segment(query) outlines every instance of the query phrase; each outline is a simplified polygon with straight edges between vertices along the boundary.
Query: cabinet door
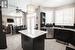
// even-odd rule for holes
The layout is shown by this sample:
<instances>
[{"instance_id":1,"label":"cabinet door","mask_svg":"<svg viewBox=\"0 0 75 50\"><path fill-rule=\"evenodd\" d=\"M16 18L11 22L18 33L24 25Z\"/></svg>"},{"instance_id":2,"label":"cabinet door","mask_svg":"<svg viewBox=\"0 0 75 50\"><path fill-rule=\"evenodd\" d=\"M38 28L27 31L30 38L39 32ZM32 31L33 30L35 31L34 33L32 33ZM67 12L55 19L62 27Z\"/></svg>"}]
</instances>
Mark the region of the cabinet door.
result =
<instances>
[{"instance_id":1,"label":"cabinet door","mask_svg":"<svg viewBox=\"0 0 75 50\"><path fill-rule=\"evenodd\" d=\"M62 30L58 29L60 30L54 30L55 34L54 32L55 36L55 38L62 41L66 42L70 42L71 37L72 39L72 34L73 32L66 30Z\"/></svg>"},{"instance_id":2,"label":"cabinet door","mask_svg":"<svg viewBox=\"0 0 75 50\"><path fill-rule=\"evenodd\" d=\"M72 38L70 39L70 43L75 46L75 32L70 33L72 34Z\"/></svg>"},{"instance_id":3,"label":"cabinet door","mask_svg":"<svg viewBox=\"0 0 75 50\"><path fill-rule=\"evenodd\" d=\"M6 41L6 37L5 33L1 32L0 33L1 33L0 36L0 49L6 49L7 47Z\"/></svg>"},{"instance_id":4,"label":"cabinet door","mask_svg":"<svg viewBox=\"0 0 75 50\"><path fill-rule=\"evenodd\" d=\"M75 49L68 47L66 47L66 50L75 50Z\"/></svg>"},{"instance_id":5,"label":"cabinet door","mask_svg":"<svg viewBox=\"0 0 75 50\"><path fill-rule=\"evenodd\" d=\"M46 13L42 12L40 14L40 26L43 27L45 26L45 14Z\"/></svg>"},{"instance_id":6,"label":"cabinet door","mask_svg":"<svg viewBox=\"0 0 75 50\"><path fill-rule=\"evenodd\" d=\"M33 39L32 39L27 36L23 34L21 34L21 40L22 38L21 44L22 42L22 48L25 50L33 50Z\"/></svg>"}]
</instances>

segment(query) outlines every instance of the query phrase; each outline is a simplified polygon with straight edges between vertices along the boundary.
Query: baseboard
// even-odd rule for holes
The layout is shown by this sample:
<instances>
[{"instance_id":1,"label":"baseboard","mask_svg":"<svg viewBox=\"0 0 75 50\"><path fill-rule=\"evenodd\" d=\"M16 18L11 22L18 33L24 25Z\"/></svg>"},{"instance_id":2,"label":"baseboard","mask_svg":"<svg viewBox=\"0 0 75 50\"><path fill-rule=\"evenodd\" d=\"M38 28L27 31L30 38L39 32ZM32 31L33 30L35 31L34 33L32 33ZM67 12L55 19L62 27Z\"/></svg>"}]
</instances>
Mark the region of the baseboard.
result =
<instances>
[{"instance_id":1,"label":"baseboard","mask_svg":"<svg viewBox=\"0 0 75 50\"><path fill-rule=\"evenodd\" d=\"M66 45L70 45L68 43L60 40L56 39L56 42Z\"/></svg>"}]
</instances>

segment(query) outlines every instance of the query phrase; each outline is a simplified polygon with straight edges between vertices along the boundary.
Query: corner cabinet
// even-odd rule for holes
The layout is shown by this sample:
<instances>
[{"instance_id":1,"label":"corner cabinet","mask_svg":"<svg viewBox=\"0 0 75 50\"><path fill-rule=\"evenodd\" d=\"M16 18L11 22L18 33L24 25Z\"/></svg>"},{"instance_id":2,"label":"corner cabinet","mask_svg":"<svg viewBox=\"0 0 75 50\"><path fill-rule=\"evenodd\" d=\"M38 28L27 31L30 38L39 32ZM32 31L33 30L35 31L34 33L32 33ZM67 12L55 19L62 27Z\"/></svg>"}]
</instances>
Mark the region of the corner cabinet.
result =
<instances>
[{"instance_id":1,"label":"corner cabinet","mask_svg":"<svg viewBox=\"0 0 75 50\"><path fill-rule=\"evenodd\" d=\"M43 12L41 12L40 15L40 27L44 27L45 25L45 18L46 14Z\"/></svg>"},{"instance_id":2,"label":"corner cabinet","mask_svg":"<svg viewBox=\"0 0 75 50\"><path fill-rule=\"evenodd\" d=\"M27 36L23 34L21 34L21 38L22 46L23 50L44 50L44 40L46 36L46 34L44 34L35 38L32 38Z\"/></svg>"},{"instance_id":3,"label":"corner cabinet","mask_svg":"<svg viewBox=\"0 0 75 50\"><path fill-rule=\"evenodd\" d=\"M42 29L42 27L45 27L46 17L46 13L42 12L40 12L40 30L45 30L47 29Z\"/></svg>"}]
</instances>

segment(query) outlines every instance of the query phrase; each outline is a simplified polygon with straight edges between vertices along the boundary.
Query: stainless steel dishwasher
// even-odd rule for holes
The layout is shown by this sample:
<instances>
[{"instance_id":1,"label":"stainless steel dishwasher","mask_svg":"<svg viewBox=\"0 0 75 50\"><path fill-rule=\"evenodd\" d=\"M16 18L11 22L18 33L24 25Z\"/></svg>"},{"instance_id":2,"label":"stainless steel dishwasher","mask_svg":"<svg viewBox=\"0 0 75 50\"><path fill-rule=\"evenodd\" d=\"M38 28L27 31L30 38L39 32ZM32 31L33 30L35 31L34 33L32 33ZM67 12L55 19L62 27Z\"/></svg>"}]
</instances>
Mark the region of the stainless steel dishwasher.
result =
<instances>
[{"instance_id":1,"label":"stainless steel dishwasher","mask_svg":"<svg viewBox=\"0 0 75 50\"><path fill-rule=\"evenodd\" d=\"M54 31L53 27L47 27L48 34L47 32L46 37L47 38L53 38L54 36Z\"/></svg>"}]
</instances>

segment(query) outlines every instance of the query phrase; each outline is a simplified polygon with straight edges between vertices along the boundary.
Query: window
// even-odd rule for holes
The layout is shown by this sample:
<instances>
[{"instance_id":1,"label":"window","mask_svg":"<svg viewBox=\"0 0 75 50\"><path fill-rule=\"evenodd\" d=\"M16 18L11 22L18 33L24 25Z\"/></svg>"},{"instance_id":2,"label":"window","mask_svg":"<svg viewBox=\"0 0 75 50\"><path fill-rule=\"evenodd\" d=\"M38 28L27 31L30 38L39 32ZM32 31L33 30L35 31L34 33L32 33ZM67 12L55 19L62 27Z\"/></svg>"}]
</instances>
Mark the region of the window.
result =
<instances>
[{"instance_id":1,"label":"window","mask_svg":"<svg viewBox=\"0 0 75 50\"><path fill-rule=\"evenodd\" d=\"M63 10L56 10L55 15L55 25L63 25L64 24L63 21Z\"/></svg>"},{"instance_id":2,"label":"window","mask_svg":"<svg viewBox=\"0 0 75 50\"><path fill-rule=\"evenodd\" d=\"M16 17L15 20L15 25L19 26L23 24L22 22L22 18L18 17Z\"/></svg>"},{"instance_id":3,"label":"window","mask_svg":"<svg viewBox=\"0 0 75 50\"><path fill-rule=\"evenodd\" d=\"M2 0L1 5L3 8L4 8L8 7L8 1L6 0Z\"/></svg>"},{"instance_id":4,"label":"window","mask_svg":"<svg viewBox=\"0 0 75 50\"><path fill-rule=\"evenodd\" d=\"M55 21L55 25L60 25L69 26L73 26L74 24L74 8L64 8L66 9L57 10L56 12Z\"/></svg>"},{"instance_id":5,"label":"window","mask_svg":"<svg viewBox=\"0 0 75 50\"><path fill-rule=\"evenodd\" d=\"M48 11L44 12L46 13L46 24L54 23L53 22L53 11Z\"/></svg>"},{"instance_id":6,"label":"window","mask_svg":"<svg viewBox=\"0 0 75 50\"><path fill-rule=\"evenodd\" d=\"M65 26L66 25L73 26L74 24L74 8L66 8L68 9L64 9L63 13L65 13L63 15L64 19L63 21Z\"/></svg>"}]
</instances>

